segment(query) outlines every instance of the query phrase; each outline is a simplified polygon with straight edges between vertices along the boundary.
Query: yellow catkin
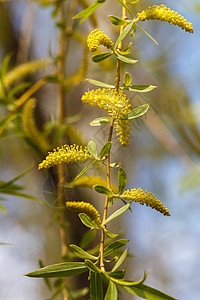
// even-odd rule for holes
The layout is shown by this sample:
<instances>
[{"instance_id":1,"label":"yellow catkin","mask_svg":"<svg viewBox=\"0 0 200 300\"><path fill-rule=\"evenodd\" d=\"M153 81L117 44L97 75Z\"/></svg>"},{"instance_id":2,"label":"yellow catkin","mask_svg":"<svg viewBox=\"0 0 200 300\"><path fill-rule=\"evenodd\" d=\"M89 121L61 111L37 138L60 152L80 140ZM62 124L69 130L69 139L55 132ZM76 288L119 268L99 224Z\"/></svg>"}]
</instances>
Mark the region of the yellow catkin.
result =
<instances>
[{"instance_id":1,"label":"yellow catkin","mask_svg":"<svg viewBox=\"0 0 200 300\"><path fill-rule=\"evenodd\" d=\"M99 225L101 224L100 215L96 209L95 210L94 206L89 203L83 201L79 202L73 201L69 201L65 203L68 209L75 211L79 213L83 213L85 214L93 221L97 224Z\"/></svg>"},{"instance_id":2,"label":"yellow catkin","mask_svg":"<svg viewBox=\"0 0 200 300\"><path fill-rule=\"evenodd\" d=\"M72 183L74 187L87 187L91 188L96 184L98 184L106 186L107 182L103 177L97 176L81 176ZM118 193L118 189L115 185L111 183L111 187L112 191L116 194Z\"/></svg>"},{"instance_id":3,"label":"yellow catkin","mask_svg":"<svg viewBox=\"0 0 200 300\"><path fill-rule=\"evenodd\" d=\"M36 99L32 98L28 100L24 106L22 114L22 122L24 130L29 139L40 149L44 152L46 152L49 150L50 146L48 142L38 129L34 118L34 112L36 105Z\"/></svg>"},{"instance_id":4,"label":"yellow catkin","mask_svg":"<svg viewBox=\"0 0 200 300\"><path fill-rule=\"evenodd\" d=\"M149 20L158 20L165 21L171 24L177 25L178 26L187 32L193 33L193 30L192 23L188 22L186 18L185 20L184 17L164 5L156 6L155 4L154 6L150 6L147 10L143 10L142 12L137 14L137 16L138 20L142 21Z\"/></svg>"},{"instance_id":5,"label":"yellow catkin","mask_svg":"<svg viewBox=\"0 0 200 300\"><path fill-rule=\"evenodd\" d=\"M84 104L100 108L106 110L110 116L111 116L115 119L119 119L122 118L127 115L128 112L130 112L130 106L131 108L130 100L126 98L126 95L121 91L117 91L113 89L98 89L96 90L92 90L84 94L81 99Z\"/></svg>"},{"instance_id":6,"label":"yellow catkin","mask_svg":"<svg viewBox=\"0 0 200 300\"><path fill-rule=\"evenodd\" d=\"M130 135L131 127L130 120L117 120L119 121L115 121L115 127L119 141L122 145L122 146L126 147L129 146L130 139Z\"/></svg>"},{"instance_id":7,"label":"yellow catkin","mask_svg":"<svg viewBox=\"0 0 200 300\"><path fill-rule=\"evenodd\" d=\"M75 145L63 145L62 147L58 147L51 152L48 152L48 156L39 164L38 169L47 169L58 164L63 163L77 162L82 163L86 161L90 156L88 151L86 147L84 149L82 146L78 146L74 144Z\"/></svg>"},{"instance_id":8,"label":"yellow catkin","mask_svg":"<svg viewBox=\"0 0 200 300\"><path fill-rule=\"evenodd\" d=\"M146 204L146 206L150 206L151 208L156 210L163 214L163 215L170 216L170 213L166 207L162 204L160 200L157 199L153 193L148 193L146 189L145 192L140 188L137 189L133 189L125 191L122 196L125 199L140 203L141 204L143 205Z\"/></svg>"},{"instance_id":9,"label":"yellow catkin","mask_svg":"<svg viewBox=\"0 0 200 300\"><path fill-rule=\"evenodd\" d=\"M95 29L88 35L87 42L88 47L91 52L96 52L98 49L99 45L102 45L108 48L108 49L112 49L113 45L113 44L110 38L104 34L104 32L99 29Z\"/></svg>"}]
</instances>

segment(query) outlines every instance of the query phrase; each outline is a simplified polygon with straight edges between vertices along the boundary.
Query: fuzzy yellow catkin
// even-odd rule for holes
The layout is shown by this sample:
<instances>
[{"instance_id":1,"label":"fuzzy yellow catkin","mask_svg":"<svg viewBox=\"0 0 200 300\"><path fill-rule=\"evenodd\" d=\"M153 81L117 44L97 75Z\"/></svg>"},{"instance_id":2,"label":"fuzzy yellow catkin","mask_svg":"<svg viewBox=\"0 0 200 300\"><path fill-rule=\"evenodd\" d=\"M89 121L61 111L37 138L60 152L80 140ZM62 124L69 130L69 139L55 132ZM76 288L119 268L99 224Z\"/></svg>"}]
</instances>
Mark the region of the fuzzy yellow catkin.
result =
<instances>
[{"instance_id":1,"label":"fuzzy yellow catkin","mask_svg":"<svg viewBox=\"0 0 200 300\"><path fill-rule=\"evenodd\" d=\"M162 204L160 200L157 199L153 193L148 193L146 189L145 192L140 188L136 189L133 189L125 191L124 192L122 196L125 199L140 203L141 204L143 205L146 204L146 206L150 206L151 208L156 210L163 214L163 215L170 216L170 213L166 207Z\"/></svg>"},{"instance_id":2,"label":"fuzzy yellow catkin","mask_svg":"<svg viewBox=\"0 0 200 300\"><path fill-rule=\"evenodd\" d=\"M73 201L69 201L65 203L68 209L75 211L79 213L83 213L85 214L93 221L97 224L99 225L101 224L100 215L96 209L95 210L94 206L89 203L83 201L79 202Z\"/></svg>"},{"instance_id":3,"label":"fuzzy yellow catkin","mask_svg":"<svg viewBox=\"0 0 200 300\"><path fill-rule=\"evenodd\" d=\"M169 8L168 9L165 5L161 5L159 6L155 5L154 6L150 6L147 10L143 10L142 12L137 14L137 18L139 21L152 20L158 20L165 21L171 24L177 25L178 26L187 32L193 33L193 30L192 23L188 22L186 18L185 20L184 17Z\"/></svg>"},{"instance_id":4,"label":"fuzzy yellow catkin","mask_svg":"<svg viewBox=\"0 0 200 300\"><path fill-rule=\"evenodd\" d=\"M25 132L28 137L32 142L34 144L45 153L49 150L50 146L48 142L38 129L34 118L34 112L36 105L36 99L32 98L31 97L25 104L23 108L22 117L22 121L23 127Z\"/></svg>"},{"instance_id":5,"label":"fuzzy yellow catkin","mask_svg":"<svg viewBox=\"0 0 200 300\"><path fill-rule=\"evenodd\" d=\"M106 186L107 182L107 180L102 177L98 176L82 176L77 179L72 182L74 183L72 183L74 187L87 187L91 188L96 184L98 184ZM117 194L118 193L118 189L115 185L111 183L111 188L113 192Z\"/></svg>"},{"instance_id":6,"label":"fuzzy yellow catkin","mask_svg":"<svg viewBox=\"0 0 200 300\"><path fill-rule=\"evenodd\" d=\"M100 29L94 29L88 36L87 40L87 44L90 51L92 52L96 52L98 49L99 45L102 45L108 48L108 49L112 49L113 45L113 43L109 37L105 35L103 31L100 31Z\"/></svg>"},{"instance_id":7,"label":"fuzzy yellow catkin","mask_svg":"<svg viewBox=\"0 0 200 300\"><path fill-rule=\"evenodd\" d=\"M90 156L90 155L87 148L85 146L84 148L81 146L73 144L74 145L63 145L62 147L58 147L51 152L48 152L48 156L39 164L38 169L47 169L58 164L63 163L77 162L82 163L86 161Z\"/></svg>"},{"instance_id":8,"label":"fuzzy yellow catkin","mask_svg":"<svg viewBox=\"0 0 200 300\"><path fill-rule=\"evenodd\" d=\"M96 90L92 90L87 92L83 95L81 99L84 104L103 109L105 109L108 113L111 116L115 119L120 119L127 115L128 112L130 112L130 106L131 108L130 100L126 98L126 95L121 91L117 91L113 89L98 89Z\"/></svg>"},{"instance_id":9,"label":"fuzzy yellow catkin","mask_svg":"<svg viewBox=\"0 0 200 300\"><path fill-rule=\"evenodd\" d=\"M118 120L116 121L115 122L115 130L116 130L119 141L122 145L122 146L126 147L129 146L130 141L130 137L131 127L130 120Z\"/></svg>"}]
</instances>

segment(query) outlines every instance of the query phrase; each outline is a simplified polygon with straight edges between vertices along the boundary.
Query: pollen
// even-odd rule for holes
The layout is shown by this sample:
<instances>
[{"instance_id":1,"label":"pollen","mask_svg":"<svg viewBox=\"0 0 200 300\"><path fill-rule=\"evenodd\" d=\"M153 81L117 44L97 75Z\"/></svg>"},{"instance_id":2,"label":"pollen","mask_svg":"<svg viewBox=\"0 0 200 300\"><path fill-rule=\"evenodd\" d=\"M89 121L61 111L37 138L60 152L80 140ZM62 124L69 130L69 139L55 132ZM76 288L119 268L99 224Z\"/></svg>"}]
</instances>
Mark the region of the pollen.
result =
<instances>
[{"instance_id":1,"label":"pollen","mask_svg":"<svg viewBox=\"0 0 200 300\"><path fill-rule=\"evenodd\" d=\"M117 133L118 139L122 146L126 147L129 146L130 139L130 135L131 127L130 120L117 120L119 121L115 121L115 128Z\"/></svg>"},{"instance_id":2,"label":"pollen","mask_svg":"<svg viewBox=\"0 0 200 300\"><path fill-rule=\"evenodd\" d=\"M83 201L79 202L73 201L69 201L65 203L68 209L75 211L79 213L84 213L93 221L97 224L99 225L101 224L100 215L96 209L95 210L94 206L89 203Z\"/></svg>"},{"instance_id":3,"label":"pollen","mask_svg":"<svg viewBox=\"0 0 200 300\"><path fill-rule=\"evenodd\" d=\"M95 29L88 35L87 42L88 47L91 52L96 52L98 49L99 45L102 45L108 48L108 49L112 49L113 45L113 43L109 37L105 35L103 31L100 31L100 29Z\"/></svg>"},{"instance_id":4,"label":"pollen","mask_svg":"<svg viewBox=\"0 0 200 300\"><path fill-rule=\"evenodd\" d=\"M184 17L169 8L168 8L164 5L156 6L155 4L154 6L150 6L147 10L143 10L142 12L137 14L137 16L138 20L142 21L149 20L158 20L165 21L171 24L177 25L178 26L187 32L193 33L193 28L192 23L188 22L186 18L185 20Z\"/></svg>"},{"instance_id":5,"label":"pollen","mask_svg":"<svg viewBox=\"0 0 200 300\"><path fill-rule=\"evenodd\" d=\"M55 165L62 163L78 162L82 163L86 161L90 156L88 151L86 147L83 150L82 146L72 145L65 145L61 147L58 147L51 152L49 152L47 157L40 163L38 169L47 169Z\"/></svg>"},{"instance_id":6,"label":"pollen","mask_svg":"<svg viewBox=\"0 0 200 300\"><path fill-rule=\"evenodd\" d=\"M156 210L163 214L163 215L170 216L170 213L166 207L162 204L160 200L157 199L153 193L148 193L146 189L145 192L140 188L137 189L133 189L125 191L122 196L125 199L133 201L141 204L142 205L146 204L146 206L150 206L151 208Z\"/></svg>"}]
</instances>

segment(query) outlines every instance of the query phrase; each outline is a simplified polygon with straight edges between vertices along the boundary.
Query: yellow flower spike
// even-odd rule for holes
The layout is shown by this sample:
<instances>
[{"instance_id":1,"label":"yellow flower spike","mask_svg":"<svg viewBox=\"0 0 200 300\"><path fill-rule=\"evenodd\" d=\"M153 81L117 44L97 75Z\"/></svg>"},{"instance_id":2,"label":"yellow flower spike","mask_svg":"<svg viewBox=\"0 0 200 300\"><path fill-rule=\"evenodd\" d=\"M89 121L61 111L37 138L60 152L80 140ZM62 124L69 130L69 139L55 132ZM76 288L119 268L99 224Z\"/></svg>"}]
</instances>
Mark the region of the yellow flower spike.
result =
<instances>
[{"instance_id":1,"label":"yellow flower spike","mask_svg":"<svg viewBox=\"0 0 200 300\"><path fill-rule=\"evenodd\" d=\"M117 120L119 121L115 121L115 127L117 134L120 143L125 147L129 146L130 139L130 135L131 127L130 120Z\"/></svg>"},{"instance_id":2,"label":"yellow flower spike","mask_svg":"<svg viewBox=\"0 0 200 300\"><path fill-rule=\"evenodd\" d=\"M162 204L160 200L157 199L153 193L148 193L146 189L145 192L140 188L137 189L133 189L125 191L124 192L122 196L125 199L140 203L142 205L146 204L146 206L150 206L151 208L156 210L163 214L163 215L170 216L170 213L166 207Z\"/></svg>"},{"instance_id":3,"label":"yellow flower spike","mask_svg":"<svg viewBox=\"0 0 200 300\"><path fill-rule=\"evenodd\" d=\"M38 169L47 169L55 165L62 163L78 162L82 163L86 161L90 156L88 151L86 147L83 149L82 150L82 146L70 145L65 145L61 147L58 147L51 152L49 152L47 157L39 164Z\"/></svg>"},{"instance_id":4,"label":"yellow flower spike","mask_svg":"<svg viewBox=\"0 0 200 300\"><path fill-rule=\"evenodd\" d=\"M186 18L185 20L184 17L164 5L156 6L155 4L154 6L150 6L147 10L143 10L142 12L137 14L137 17L139 21L152 20L158 20L165 21L171 24L177 25L178 26L187 32L193 33L193 30L192 23L188 22Z\"/></svg>"},{"instance_id":5,"label":"yellow flower spike","mask_svg":"<svg viewBox=\"0 0 200 300\"><path fill-rule=\"evenodd\" d=\"M22 117L22 122L24 130L29 139L39 148L43 151L46 152L49 150L50 146L48 142L38 129L34 118L34 112L36 105L36 99L32 98L25 103L25 104L23 108Z\"/></svg>"},{"instance_id":6,"label":"yellow flower spike","mask_svg":"<svg viewBox=\"0 0 200 300\"><path fill-rule=\"evenodd\" d=\"M102 45L108 48L108 49L112 49L113 45L113 44L110 38L104 34L104 32L99 29L94 29L89 35L87 39L87 43L88 47L91 52L96 52L98 49L99 45Z\"/></svg>"},{"instance_id":7,"label":"yellow flower spike","mask_svg":"<svg viewBox=\"0 0 200 300\"><path fill-rule=\"evenodd\" d=\"M83 201L79 202L73 201L69 201L65 203L68 209L75 211L79 213L84 213L93 221L97 224L99 225L101 224L100 215L96 209L95 210L94 206L89 203Z\"/></svg>"},{"instance_id":8,"label":"yellow flower spike","mask_svg":"<svg viewBox=\"0 0 200 300\"><path fill-rule=\"evenodd\" d=\"M115 119L120 119L127 115L127 113L131 111L130 110L131 105L129 102L130 100L126 98L126 95L121 91L117 91L113 89L99 89L95 90L92 90L84 94L81 99L84 104L97 107L106 110L110 116L111 116Z\"/></svg>"}]
</instances>

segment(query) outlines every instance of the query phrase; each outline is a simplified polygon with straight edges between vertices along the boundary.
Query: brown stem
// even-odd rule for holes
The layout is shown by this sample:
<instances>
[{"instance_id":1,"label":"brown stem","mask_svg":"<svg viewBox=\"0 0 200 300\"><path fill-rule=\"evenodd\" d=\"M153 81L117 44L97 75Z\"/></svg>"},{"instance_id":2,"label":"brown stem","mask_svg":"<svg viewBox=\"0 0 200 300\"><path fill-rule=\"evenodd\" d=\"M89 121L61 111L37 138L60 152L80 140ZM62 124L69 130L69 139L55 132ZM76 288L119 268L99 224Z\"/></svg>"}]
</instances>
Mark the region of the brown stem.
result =
<instances>
[{"instance_id":1,"label":"brown stem","mask_svg":"<svg viewBox=\"0 0 200 300\"><path fill-rule=\"evenodd\" d=\"M100 255L100 267L103 272L105 269L104 261L103 258L104 248L105 234L103 230L101 236L100 251L99 249ZM120 60L117 60L117 67L115 81L115 88L118 92L119 89L120 77ZM107 156L106 169L107 167L107 186L110 190L111 186L110 181L110 151ZM103 224L107 217L108 204L109 198L110 197L106 196L104 208L104 211L102 223ZM108 141L109 142L111 142L112 138L114 122L114 119L112 119L110 126ZM127 19L126 10L123 6L122 8L122 17L123 19ZM118 50L121 50L122 46L122 42L121 42L118 47ZM120 29L120 35L124 28L124 26L121 26ZM126 6L127 1L125 0L123 0L123 2Z\"/></svg>"}]
</instances>

